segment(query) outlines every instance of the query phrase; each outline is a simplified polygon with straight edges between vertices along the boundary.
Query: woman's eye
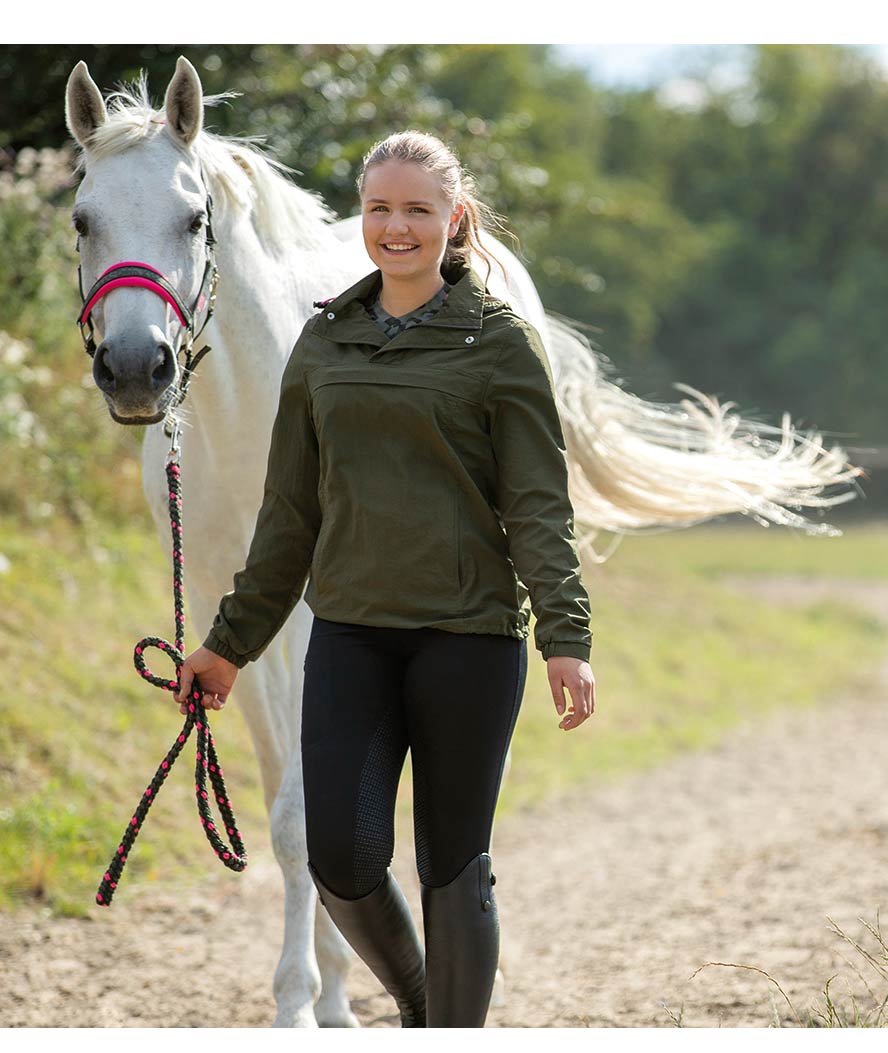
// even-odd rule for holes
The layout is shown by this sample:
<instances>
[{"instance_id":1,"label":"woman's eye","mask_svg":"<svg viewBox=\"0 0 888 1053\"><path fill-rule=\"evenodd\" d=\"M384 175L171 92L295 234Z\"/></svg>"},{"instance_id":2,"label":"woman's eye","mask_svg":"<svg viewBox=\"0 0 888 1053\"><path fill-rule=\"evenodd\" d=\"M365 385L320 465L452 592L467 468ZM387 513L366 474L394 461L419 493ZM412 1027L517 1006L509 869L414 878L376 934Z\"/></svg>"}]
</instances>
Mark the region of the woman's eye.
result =
<instances>
[{"instance_id":1,"label":"woman's eye","mask_svg":"<svg viewBox=\"0 0 888 1053\"><path fill-rule=\"evenodd\" d=\"M428 211L424 208L420 207L414 207L410 210L421 213L425 213Z\"/></svg>"}]
</instances>

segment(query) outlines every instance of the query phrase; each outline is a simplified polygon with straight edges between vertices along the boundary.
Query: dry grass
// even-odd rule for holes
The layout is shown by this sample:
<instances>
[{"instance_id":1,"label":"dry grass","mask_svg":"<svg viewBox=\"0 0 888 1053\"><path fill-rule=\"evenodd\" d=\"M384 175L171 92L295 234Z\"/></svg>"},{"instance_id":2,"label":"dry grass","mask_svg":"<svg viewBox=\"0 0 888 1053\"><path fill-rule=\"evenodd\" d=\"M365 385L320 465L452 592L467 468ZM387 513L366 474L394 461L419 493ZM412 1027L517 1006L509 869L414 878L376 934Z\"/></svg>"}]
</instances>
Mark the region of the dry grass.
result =
<instances>
[{"instance_id":1,"label":"dry grass","mask_svg":"<svg viewBox=\"0 0 888 1053\"><path fill-rule=\"evenodd\" d=\"M875 924L859 916L865 935L857 940L843 930L832 918L828 918L830 929L853 953L852 957L840 954L854 978L846 974L833 974L824 983L820 1002L803 1011L797 1008L778 980L767 971L755 965L726 962L706 962L690 975L691 981L706 969L719 968L749 971L760 975L774 988L769 992L773 1014L773 1027L851 1028L878 1028L888 1026L888 944L877 912ZM676 1011L664 1003L663 1008L674 1027L683 1027L684 1005Z\"/></svg>"}]
</instances>

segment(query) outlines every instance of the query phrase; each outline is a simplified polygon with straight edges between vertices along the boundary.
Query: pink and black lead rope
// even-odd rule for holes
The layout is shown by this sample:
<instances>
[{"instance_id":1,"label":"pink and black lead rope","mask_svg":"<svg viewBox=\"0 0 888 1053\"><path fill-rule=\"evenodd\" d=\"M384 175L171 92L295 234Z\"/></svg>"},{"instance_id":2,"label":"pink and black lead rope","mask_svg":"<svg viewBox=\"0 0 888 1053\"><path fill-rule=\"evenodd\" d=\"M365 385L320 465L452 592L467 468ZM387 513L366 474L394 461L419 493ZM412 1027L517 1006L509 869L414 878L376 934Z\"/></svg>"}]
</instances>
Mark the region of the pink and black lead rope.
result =
<instances>
[{"instance_id":1,"label":"pink and black lead rope","mask_svg":"<svg viewBox=\"0 0 888 1053\"><path fill-rule=\"evenodd\" d=\"M195 793L200 820L212 848L226 867L242 872L247 864L247 856L227 793L205 709L201 703L203 693L196 678L192 684L184 727L158 768L150 784L146 789L98 888L95 901L102 906L110 905L131 848L152 804L192 731L197 729L197 747L195 771ZM179 682L156 676L146 667L144 649L154 646L167 653L176 664L177 673L184 661L185 620L183 599L182 568L181 482L179 465L174 460L178 451L174 437L174 446L168 458L166 468L169 487L169 505L174 553L173 574L176 632L176 647L159 637L147 637L139 641L134 650L134 665L144 679L171 692L179 691ZM222 840L211 812L206 785L208 775L230 845Z\"/></svg>"}]
</instances>

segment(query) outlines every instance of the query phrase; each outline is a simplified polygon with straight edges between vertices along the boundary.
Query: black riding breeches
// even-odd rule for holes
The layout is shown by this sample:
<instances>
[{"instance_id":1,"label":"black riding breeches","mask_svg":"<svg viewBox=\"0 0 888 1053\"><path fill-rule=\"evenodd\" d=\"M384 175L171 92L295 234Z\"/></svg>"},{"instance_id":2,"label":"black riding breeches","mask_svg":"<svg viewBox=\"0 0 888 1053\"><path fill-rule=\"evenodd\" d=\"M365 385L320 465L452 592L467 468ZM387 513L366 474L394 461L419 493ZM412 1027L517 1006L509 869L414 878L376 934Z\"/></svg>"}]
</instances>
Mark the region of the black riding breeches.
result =
<instances>
[{"instance_id":1,"label":"black riding breeches","mask_svg":"<svg viewBox=\"0 0 888 1053\"><path fill-rule=\"evenodd\" d=\"M373 890L384 877L394 852L394 813L397 789L408 747L413 770L416 865L423 885L448 885L468 861L489 848L494 813L506 755L523 694L527 665L527 641L506 635L460 634L432 628L400 629L333 622L315 616L306 657L302 720L302 750L309 860L327 887L343 898L357 898Z\"/></svg>"}]
</instances>

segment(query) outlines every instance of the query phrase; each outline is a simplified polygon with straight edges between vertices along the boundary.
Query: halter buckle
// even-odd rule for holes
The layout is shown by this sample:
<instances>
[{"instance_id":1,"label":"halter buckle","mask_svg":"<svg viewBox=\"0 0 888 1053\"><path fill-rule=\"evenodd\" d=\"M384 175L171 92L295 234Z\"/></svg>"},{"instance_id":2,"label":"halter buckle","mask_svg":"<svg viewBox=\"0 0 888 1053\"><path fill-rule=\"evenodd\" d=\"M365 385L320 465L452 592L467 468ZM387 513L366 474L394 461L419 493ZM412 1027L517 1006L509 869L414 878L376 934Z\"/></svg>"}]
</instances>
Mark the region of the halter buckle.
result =
<instances>
[{"instance_id":1,"label":"halter buckle","mask_svg":"<svg viewBox=\"0 0 888 1053\"><path fill-rule=\"evenodd\" d=\"M166 464L178 464L180 455L180 425L178 420L174 417L168 417L164 424L164 428L165 434L171 436L171 446L166 458Z\"/></svg>"}]
</instances>

